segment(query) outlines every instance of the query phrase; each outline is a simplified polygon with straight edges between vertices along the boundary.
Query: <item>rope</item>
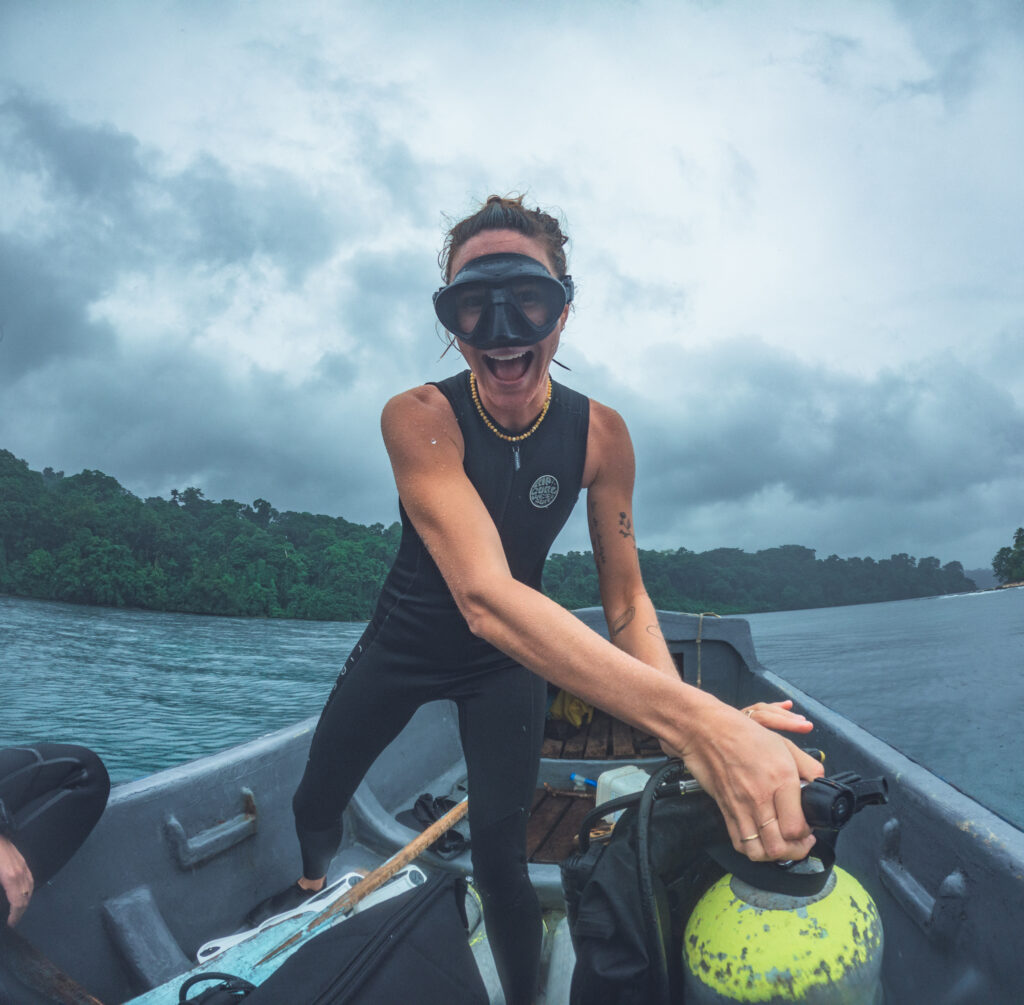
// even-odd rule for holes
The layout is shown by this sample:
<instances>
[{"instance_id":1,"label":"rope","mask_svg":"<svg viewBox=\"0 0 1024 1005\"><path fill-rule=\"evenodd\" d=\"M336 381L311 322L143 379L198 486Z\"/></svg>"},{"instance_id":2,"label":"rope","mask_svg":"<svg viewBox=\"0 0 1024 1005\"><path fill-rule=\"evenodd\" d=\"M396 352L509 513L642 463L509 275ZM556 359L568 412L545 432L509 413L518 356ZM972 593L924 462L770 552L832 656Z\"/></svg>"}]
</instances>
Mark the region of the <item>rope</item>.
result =
<instances>
[{"instance_id":1,"label":"rope","mask_svg":"<svg viewBox=\"0 0 1024 1005\"><path fill-rule=\"evenodd\" d=\"M698 630L696 639L697 661L697 676L696 685L697 689L702 689L702 638L703 620L705 616L720 618L721 616L713 612L703 612L698 615Z\"/></svg>"}]
</instances>

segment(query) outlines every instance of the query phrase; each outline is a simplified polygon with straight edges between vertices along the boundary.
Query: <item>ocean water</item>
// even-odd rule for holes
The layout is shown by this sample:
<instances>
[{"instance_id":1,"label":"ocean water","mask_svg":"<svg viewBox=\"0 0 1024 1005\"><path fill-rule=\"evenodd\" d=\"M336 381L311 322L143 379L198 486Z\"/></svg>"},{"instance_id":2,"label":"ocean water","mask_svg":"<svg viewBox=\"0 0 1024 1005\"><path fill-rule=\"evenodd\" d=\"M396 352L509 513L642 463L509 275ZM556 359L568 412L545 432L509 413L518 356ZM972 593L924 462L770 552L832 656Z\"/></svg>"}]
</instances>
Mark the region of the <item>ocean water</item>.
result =
<instances>
[{"instance_id":1,"label":"ocean water","mask_svg":"<svg viewBox=\"0 0 1024 1005\"><path fill-rule=\"evenodd\" d=\"M248 740L319 712L341 665L364 628L363 624L219 618L86 607L0 597L0 746L46 738L80 742L100 752L115 782L129 780ZM1023 588L912 601L749 616L758 658L769 668L964 790L1018 826L1024 827L1024 618Z\"/></svg>"},{"instance_id":2,"label":"ocean water","mask_svg":"<svg viewBox=\"0 0 1024 1005\"><path fill-rule=\"evenodd\" d=\"M0 597L0 746L36 739L68 740L89 746L101 754L114 782L126 781L260 736L320 711L343 662L365 627L362 623L227 618L121 610Z\"/></svg>"},{"instance_id":3,"label":"ocean water","mask_svg":"<svg viewBox=\"0 0 1024 1005\"><path fill-rule=\"evenodd\" d=\"M1019 827L1024 825L1024 587L887 603L747 616L760 663L912 758Z\"/></svg>"}]
</instances>

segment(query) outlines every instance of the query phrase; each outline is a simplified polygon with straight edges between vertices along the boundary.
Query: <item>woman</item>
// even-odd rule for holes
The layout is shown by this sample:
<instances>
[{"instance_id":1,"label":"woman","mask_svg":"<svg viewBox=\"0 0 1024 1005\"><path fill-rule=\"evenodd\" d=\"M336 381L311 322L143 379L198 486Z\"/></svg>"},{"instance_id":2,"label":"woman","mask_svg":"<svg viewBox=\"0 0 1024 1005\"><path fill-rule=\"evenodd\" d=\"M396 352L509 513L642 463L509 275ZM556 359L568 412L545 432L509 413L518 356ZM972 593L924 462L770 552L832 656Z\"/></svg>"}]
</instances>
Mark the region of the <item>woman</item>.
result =
<instances>
[{"instance_id":1,"label":"woman","mask_svg":"<svg viewBox=\"0 0 1024 1005\"><path fill-rule=\"evenodd\" d=\"M533 1001L540 945L540 909L526 872L525 828L539 763L547 680L659 738L666 751L681 757L722 807L735 848L755 859L804 857L814 843L800 810L799 781L820 775L821 766L760 724L806 732L812 726L783 706L756 706L743 714L681 682L642 584L632 526L633 451L625 425L615 411L551 381L548 373L573 298L558 221L518 200L492 196L479 211L451 228L441 258L447 285L435 295L435 312L455 339L470 371L397 395L383 409L382 430L398 490L404 537L373 618L345 665L323 711L294 807L305 875L273 907L320 888L341 838L341 813L372 761L423 702L444 697L456 701L467 766L474 880L481 894L488 934L508 1005ZM544 557L582 489L586 489L590 529L611 644L539 592Z\"/></svg>"}]
</instances>

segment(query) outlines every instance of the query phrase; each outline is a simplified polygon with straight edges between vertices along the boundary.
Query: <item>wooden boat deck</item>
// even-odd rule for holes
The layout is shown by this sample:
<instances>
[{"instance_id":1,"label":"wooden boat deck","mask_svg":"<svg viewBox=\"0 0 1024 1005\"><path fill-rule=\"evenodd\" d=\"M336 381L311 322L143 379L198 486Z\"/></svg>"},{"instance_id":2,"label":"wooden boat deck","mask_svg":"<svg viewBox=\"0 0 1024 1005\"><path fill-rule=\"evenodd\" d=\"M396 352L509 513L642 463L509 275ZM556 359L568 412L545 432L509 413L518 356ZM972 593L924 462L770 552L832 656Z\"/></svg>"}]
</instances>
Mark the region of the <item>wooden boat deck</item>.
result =
<instances>
[{"instance_id":1,"label":"wooden boat deck","mask_svg":"<svg viewBox=\"0 0 1024 1005\"><path fill-rule=\"evenodd\" d=\"M601 710L595 709L592 721L577 728L565 721L549 719L541 753L544 758L555 760L631 761L662 756L659 744L654 737L613 718ZM581 792L559 791L547 786L536 790L527 829L527 854L529 863L556 864L564 860L575 848L579 827L585 815L595 804L595 791L590 787Z\"/></svg>"},{"instance_id":2,"label":"wooden boat deck","mask_svg":"<svg viewBox=\"0 0 1024 1005\"><path fill-rule=\"evenodd\" d=\"M541 757L553 759L633 760L661 756L657 739L609 716L603 711L595 709L592 721L577 729L563 721L548 721Z\"/></svg>"},{"instance_id":3,"label":"wooden boat deck","mask_svg":"<svg viewBox=\"0 0 1024 1005\"><path fill-rule=\"evenodd\" d=\"M584 817L595 805L594 792L563 792L545 787L536 790L535 796L527 826L527 857L529 862L551 864L561 863L575 848L579 827Z\"/></svg>"}]
</instances>

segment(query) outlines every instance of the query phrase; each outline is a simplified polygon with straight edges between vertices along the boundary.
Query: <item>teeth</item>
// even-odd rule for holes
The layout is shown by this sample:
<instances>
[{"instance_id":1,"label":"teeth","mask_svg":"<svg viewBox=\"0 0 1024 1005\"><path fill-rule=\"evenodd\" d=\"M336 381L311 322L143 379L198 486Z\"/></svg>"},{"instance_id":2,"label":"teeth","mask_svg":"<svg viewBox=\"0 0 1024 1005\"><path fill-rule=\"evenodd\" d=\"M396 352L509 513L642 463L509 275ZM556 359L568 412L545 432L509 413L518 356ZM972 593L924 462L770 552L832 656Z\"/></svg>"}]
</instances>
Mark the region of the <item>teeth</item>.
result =
<instances>
[{"instance_id":1,"label":"teeth","mask_svg":"<svg viewBox=\"0 0 1024 1005\"><path fill-rule=\"evenodd\" d=\"M486 353L487 357L497 360L509 360L521 358L527 354L527 351L522 351L507 353L496 352Z\"/></svg>"}]
</instances>

